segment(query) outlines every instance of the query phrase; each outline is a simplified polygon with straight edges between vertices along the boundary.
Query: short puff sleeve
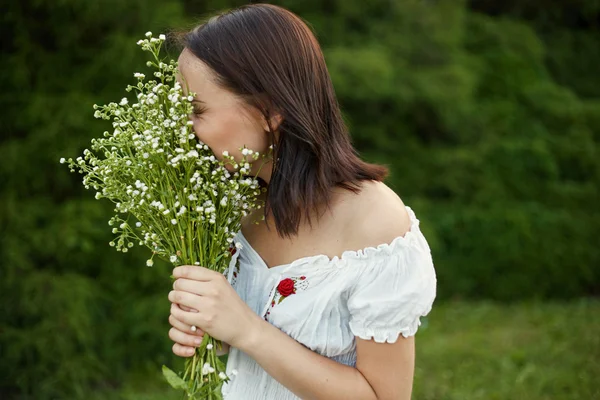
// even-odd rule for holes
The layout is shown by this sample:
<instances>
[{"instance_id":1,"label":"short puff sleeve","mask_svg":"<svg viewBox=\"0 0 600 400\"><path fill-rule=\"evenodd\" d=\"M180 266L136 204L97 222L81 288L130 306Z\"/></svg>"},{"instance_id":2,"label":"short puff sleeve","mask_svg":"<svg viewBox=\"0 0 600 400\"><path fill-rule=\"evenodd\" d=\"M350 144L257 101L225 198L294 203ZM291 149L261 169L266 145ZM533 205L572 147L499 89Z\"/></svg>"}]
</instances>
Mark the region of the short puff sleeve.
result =
<instances>
[{"instance_id":1,"label":"short puff sleeve","mask_svg":"<svg viewBox=\"0 0 600 400\"><path fill-rule=\"evenodd\" d=\"M409 231L409 238L398 237L392 243L373 248L370 254L364 254L360 265L354 265L356 273L348 299L348 309L350 316L349 328L354 335L366 340L372 339L380 343L395 343L401 333L405 337L415 335L421 323L420 318L430 312L436 295L437 281L429 246L418 230L413 236Z\"/></svg>"}]
</instances>

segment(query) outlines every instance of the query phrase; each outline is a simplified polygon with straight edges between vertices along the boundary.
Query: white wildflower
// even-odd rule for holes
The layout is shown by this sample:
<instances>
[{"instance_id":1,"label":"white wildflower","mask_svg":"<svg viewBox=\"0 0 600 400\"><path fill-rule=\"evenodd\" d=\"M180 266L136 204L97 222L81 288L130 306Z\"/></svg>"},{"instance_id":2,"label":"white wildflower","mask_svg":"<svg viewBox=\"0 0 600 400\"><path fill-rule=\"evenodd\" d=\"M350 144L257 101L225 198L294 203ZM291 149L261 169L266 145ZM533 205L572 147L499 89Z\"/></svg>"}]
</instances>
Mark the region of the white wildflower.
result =
<instances>
[{"instance_id":1,"label":"white wildflower","mask_svg":"<svg viewBox=\"0 0 600 400\"><path fill-rule=\"evenodd\" d=\"M93 189L96 199L105 198L110 200L115 213L109 221L109 228L116 236L108 245L121 252L126 252L137 243L153 252L145 262L148 267L153 267L155 256L171 262L174 266L186 263L197 265L209 255L220 253L222 246L235 242L233 232L238 230L239 219L256 206L255 201L260 189L255 177L247 176L251 171L250 156L257 161L258 153L248 149L232 148L237 155L241 152L246 158L239 164L229 151L214 154L211 148L197 137L194 127L196 123L188 118L195 93L183 93L182 85L175 79L177 70L175 61L162 62L158 54L166 35L160 34L153 38L150 31L137 42L142 51L153 53L151 60L143 66L145 73L133 72L134 84L127 85L126 92L136 93L129 103L130 94L103 106L93 105L94 117L106 121L108 129L92 141L91 150L83 150L83 157L63 157L56 160L83 174L83 187ZM198 363L200 371L186 383L205 379L204 375L214 372L221 380L226 381L229 374L219 366L205 362L214 357L212 351L218 346L211 344ZM205 244L206 236L190 237L187 228L191 223L215 236ZM223 160L230 162L233 168L225 167ZM183 256L188 254L195 254L189 259ZM235 243L236 248L241 248L241 243Z\"/></svg>"}]
</instances>

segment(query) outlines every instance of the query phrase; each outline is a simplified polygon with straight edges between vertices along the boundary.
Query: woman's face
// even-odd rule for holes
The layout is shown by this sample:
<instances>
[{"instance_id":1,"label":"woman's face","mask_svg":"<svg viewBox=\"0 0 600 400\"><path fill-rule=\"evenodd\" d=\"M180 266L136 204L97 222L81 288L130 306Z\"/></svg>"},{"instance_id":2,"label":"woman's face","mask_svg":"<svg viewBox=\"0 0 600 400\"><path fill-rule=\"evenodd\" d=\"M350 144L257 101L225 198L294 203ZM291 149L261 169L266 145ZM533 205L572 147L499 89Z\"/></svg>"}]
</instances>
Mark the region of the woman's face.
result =
<instances>
[{"instance_id":1,"label":"woman's face","mask_svg":"<svg viewBox=\"0 0 600 400\"><path fill-rule=\"evenodd\" d=\"M186 48L181 53L178 60L178 70L177 79L185 92L195 92L193 104L194 111L190 118L193 122L193 128L197 137L208 146L219 160L223 160L223 151L227 151L239 163L243 158L240 148L245 147L261 154L268 153L270 143L266 121L259 110L245 106L240 99L230 92L219 87L213 82L214 73L208 66L197 58ZM270 163L263 166L259 175L264 181L269 182L272 165ZM259 160L252 164L251 174L255 175L263 161ZM232 167L228 166L229 171L233 171Z\"/></svg>"}]
</instances>

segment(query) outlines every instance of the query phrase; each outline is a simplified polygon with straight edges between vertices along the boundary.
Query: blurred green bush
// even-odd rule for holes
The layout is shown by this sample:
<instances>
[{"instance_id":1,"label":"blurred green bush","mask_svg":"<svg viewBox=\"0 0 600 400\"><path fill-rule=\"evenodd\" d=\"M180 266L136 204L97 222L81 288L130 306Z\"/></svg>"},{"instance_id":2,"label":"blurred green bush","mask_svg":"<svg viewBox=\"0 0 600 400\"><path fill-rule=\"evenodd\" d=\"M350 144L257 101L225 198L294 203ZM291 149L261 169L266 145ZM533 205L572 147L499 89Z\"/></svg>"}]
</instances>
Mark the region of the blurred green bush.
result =
<instances>
[{"instance_id":1,"label":"blurred green bush","mask_svg":"<svg viewBox=\"0 0 600 400\"><path fill-rule=\"evenodd\" d=\"M529 298L569 298L599 294L600 256L596 239L600 233L599 193L600 187L600 77L597 70L600 8L582 0L582 7L549 6L544 2L440 1L293 1L277 2L307 19L317 32L355 144L366 159L387 164L393 172L388 184L417 212L432 249L438 273L439 299L455 297L511 300ZM167 334L169 267L161 263L146 269L144 250L121 255L108 247L111 236L107 221L113 209L82 189L79 176L57 163L60 157L77 156L107 127L92 118L92 105L121 99L126 84L145 59L134 43L148 30L158 32L187 25L200 15L245 3L238 1L153 1L12 0L1 15L4 72L0 76L0 185L0 266L0 397L8 399L72 399L119 385L130 371L155 370L162 363L176 363Z\"/></svg>"}]
</instances>

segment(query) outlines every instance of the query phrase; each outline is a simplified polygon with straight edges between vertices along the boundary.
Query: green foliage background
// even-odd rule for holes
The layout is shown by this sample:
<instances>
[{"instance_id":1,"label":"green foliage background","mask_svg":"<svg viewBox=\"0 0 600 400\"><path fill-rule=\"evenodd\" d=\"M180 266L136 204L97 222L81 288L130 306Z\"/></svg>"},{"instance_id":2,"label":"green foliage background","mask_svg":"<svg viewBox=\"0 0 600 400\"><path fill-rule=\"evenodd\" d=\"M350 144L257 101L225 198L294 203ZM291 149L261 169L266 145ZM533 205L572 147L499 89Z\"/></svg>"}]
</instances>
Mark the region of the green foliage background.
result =
<instances>
[{"instance_id":1,"label":"green foliage background","mask_svg":"<svg viewBox=\"0 0 600 400\"><path fill-rule=\"evenodd\" d=\"M387 183L416 211L434 254L439 284L438 299L460 298L508 301L523 299L568 299L599 294L600 176L600 52L600 2L579 0L565 6L541 1L475 1L292 0L276 2L304 17L316 30L355 144L365 159L389 165L393 173ZM27 0L10 0L0 15L4 67L0 77L0 398L57 399L85 398L87 391L115 388L133 371L153 371L162 363L176 364L167 335L169 267L161 263L146 269L144 250L120 255L106 245L112 236L107 223L112 208L82 188L79 176L57 162L60 157L76 156L107 127L92 117L92 105L118 100L146 58L134 43L148 30L157 33L186 26L208 13L246 3L239 1L145 0Z\"/></svg>"}]
</instances>

